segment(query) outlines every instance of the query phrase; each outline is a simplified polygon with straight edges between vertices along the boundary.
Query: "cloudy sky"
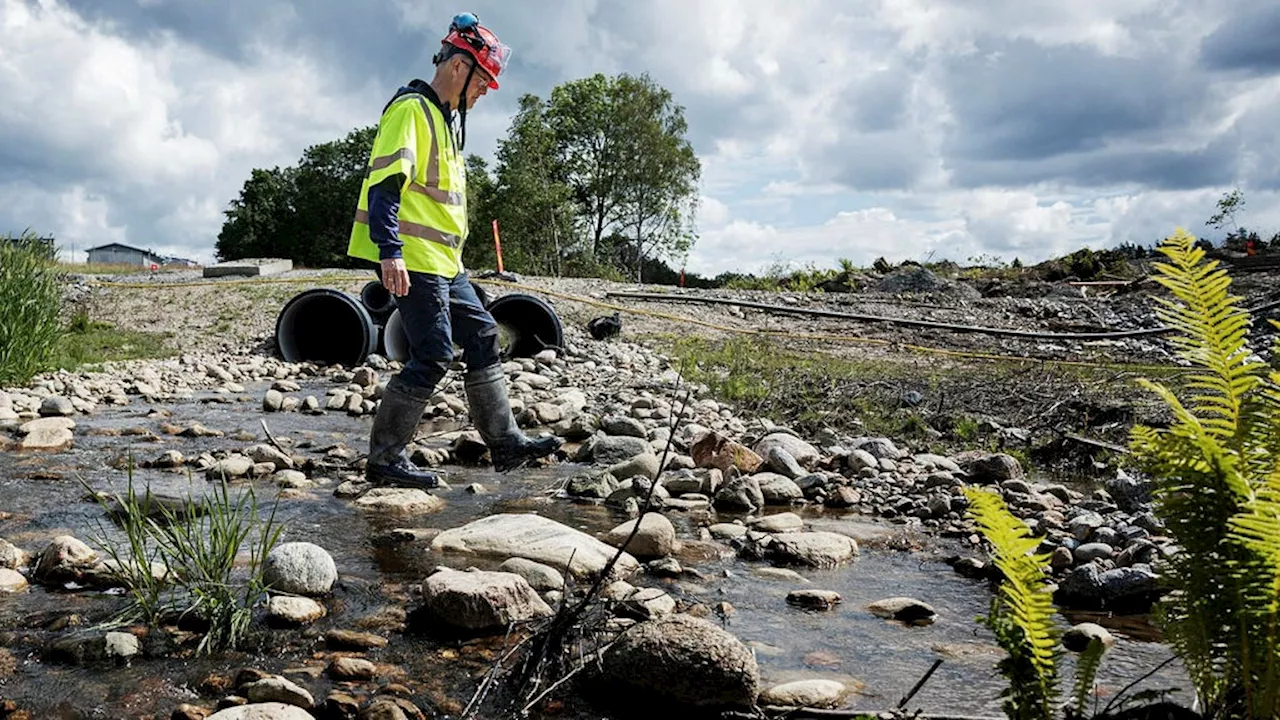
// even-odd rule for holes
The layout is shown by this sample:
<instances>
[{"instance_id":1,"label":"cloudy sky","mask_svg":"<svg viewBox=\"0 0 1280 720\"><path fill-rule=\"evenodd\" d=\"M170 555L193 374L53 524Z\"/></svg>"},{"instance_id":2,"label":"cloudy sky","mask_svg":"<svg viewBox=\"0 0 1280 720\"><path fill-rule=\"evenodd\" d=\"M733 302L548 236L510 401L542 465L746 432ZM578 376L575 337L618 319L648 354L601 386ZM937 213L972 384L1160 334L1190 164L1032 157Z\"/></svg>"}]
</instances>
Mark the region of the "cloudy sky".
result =
<instances>
[{"instance_id":1,"label":"cloudy sky","mask_svg":"<svg viewBox=\"0 0 1280 720\"><path fill-rule=\"evenodd\" d=\"M487 97L469 119L468 150L491 156L522 92L545 96L555 84L594 73L648 72L686 107L692 141L704 164L698 244L687 261L691 272L757 271L774 264L833 266L840 257L856 261L992 257L1036 261L1080 247L1152 242L1178 226L1213 236L1204 224L1224 190L1240 186L1248 203L1239 220L1270 235L1280 229L1280 9L1274 0L843 0L470 0L470 6L429 0L0 0L0 233L30 229L54 234L67 252L115 240L209 262L224 210L252 168L294 164L304 148L373 122L389 93L411 77L429 77L429 60L453 12L472 9L516 51L502 90Z\"/></svg>"}]
</instances>

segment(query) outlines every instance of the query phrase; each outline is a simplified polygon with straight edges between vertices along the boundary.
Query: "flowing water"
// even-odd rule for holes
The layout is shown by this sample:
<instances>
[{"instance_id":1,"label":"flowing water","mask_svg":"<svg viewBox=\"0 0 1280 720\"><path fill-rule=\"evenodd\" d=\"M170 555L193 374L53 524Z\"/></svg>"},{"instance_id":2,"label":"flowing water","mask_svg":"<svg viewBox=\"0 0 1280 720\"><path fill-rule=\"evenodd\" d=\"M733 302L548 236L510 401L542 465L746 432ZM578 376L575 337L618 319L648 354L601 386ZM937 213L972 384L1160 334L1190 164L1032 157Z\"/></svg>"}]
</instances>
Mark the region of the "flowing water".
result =
<instances>
[{"instance_id":1,"label":"flowing water","mask_svg":"<svg viewBox=\"0 0 1280 720\"><path fill-rule=\"evenodd\" d=\"M341 578L326 604L330 613L309 629L265 632L252 650L206 659L175 655L164 637L144 639L144 654L129 667L71 667L41 662L39 648L67 622L91 623L106 617L123 603L118 595L90 590L53 590L34 585L27 593L0 597L0 639L19 660L14 675L0 678L0 694L41 718L102 718L165 717L180 702L207 702L217 695L197 691L204 677L249 666L287 674L322 699L333 684L323 673L323 631L329 628L369 628L391 637L390 646L370 652L384 678L407 685L420 705L454 712L471 697L478 675L501 646L501 638L459 643L385 629L385 608L415 606L410 587L435 565L465 566L476 561L432 554L424 543L387 541L389 530L408 527L449 528L497 512L535 512L591 533L607 530L626 519L605 508L553 498L552 490L579 467L567 464L503 477L480 469L450 467L448 506L437 514L413 518L374 515L332 495L337 477L311 491L293 491L279 501L277 518L286 524L285 541L313 541L334 555ZM876 711L895 706L937 658L945 661L909 705L933 713L999 716L998 649L974 618L986 612L991 595L986 583L959 577L941 559L959 550L862 516L817 509L798 511L820 530L839 524L867 539L857 562L834 570L801 570L811 588L839 591L844 603L825 613L789 607L784 598L797 585L754 574L761 566L693 541L679 559L702 575L700 581L641 579L641 583L664 586L677 600L734 606L725 626L755 650L765 685L801 678L833 678L858 688L848 704ZM0 536L35 554L55 535L70 533L87 541L104 524L101 508L84 498L81 480L100 490L123 491L128 475L109 464L124 452L151 459L172 448L191 458L204 450L237 449L266 439L259 421L265 418L275 436L312 444L309 453L340 443L360 449L367 438L369 419L343 415L261 414L257 402L266 386L254 385L237 402L209 393L188 401L105 408L79 421L74 449L53 456L0 453ZM1153 641L1143 618L1085 618L1113 626L1118 642L1104 660L1099 678L1101 702L1171 656L1168 648ZM873 617L865 606L891 596L911 596L932 604L938 620L928 627L910 627ZM201 476L135 469L134 483L162 494L201 494L209 485ZM191 439L162 435L162 422L185 427L197 422L226 435ZM1185 688L1185 678L1174 664L1134 688ZM690 538L707 517L673 516L681 537ZM105 433L147 429L160 440ZM474 481L489 491L475 496L459 489ZM302 390L322 397L326 388L315 384ZM274 490L259 482L260 499ZM916 550L897 550L905 538Z\"/></svg>"}]
</instances>

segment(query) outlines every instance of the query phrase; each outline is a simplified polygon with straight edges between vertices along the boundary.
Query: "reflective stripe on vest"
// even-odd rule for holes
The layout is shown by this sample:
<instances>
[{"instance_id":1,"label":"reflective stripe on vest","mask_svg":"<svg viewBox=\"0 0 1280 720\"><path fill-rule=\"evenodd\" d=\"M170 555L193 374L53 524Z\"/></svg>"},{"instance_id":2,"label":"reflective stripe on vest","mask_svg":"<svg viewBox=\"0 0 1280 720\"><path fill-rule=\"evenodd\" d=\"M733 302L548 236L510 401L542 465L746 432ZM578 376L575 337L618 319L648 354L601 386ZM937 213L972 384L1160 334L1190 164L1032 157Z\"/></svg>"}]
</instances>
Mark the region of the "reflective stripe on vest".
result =
<instances>
[{"instance_id":1,"label":"reflective stripe on vest","mask_svg":"<svg viewBox=\"0 0 1280 720\"><path fill-rule=\"evenodd\" d=\"M441 244L455 249L461 245L463 239L455 235L448 234L427 226L400 219L398 223L398 231L400 235L418 238ZM356 222L368 225L369 219L367 210L359 209L356 213Z\"/></svg>"}]
</instances>

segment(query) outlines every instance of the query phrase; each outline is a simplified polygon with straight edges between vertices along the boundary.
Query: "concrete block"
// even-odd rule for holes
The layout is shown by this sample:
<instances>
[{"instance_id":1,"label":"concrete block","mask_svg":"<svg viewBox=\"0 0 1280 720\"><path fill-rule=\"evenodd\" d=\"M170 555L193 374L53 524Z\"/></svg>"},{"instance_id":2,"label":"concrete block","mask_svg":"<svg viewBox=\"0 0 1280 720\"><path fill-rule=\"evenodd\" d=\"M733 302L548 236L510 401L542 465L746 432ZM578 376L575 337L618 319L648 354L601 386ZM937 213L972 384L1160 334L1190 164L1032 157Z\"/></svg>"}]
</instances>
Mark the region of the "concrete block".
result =
<instances>
[{"instance_id":1,"label":"concrete block","mask_svg":"<svg viewBox=\"0 0 1280 720\"><path fill-rule=\"evenodd\" d=\"M210 278L233 276L242 276L249 277L275 275L288 271L292 269L292 261L288 259L270 258L249 258L225 262L214 265L206 266L203 270L203 277Z\"/></svg>"}]
</instances>

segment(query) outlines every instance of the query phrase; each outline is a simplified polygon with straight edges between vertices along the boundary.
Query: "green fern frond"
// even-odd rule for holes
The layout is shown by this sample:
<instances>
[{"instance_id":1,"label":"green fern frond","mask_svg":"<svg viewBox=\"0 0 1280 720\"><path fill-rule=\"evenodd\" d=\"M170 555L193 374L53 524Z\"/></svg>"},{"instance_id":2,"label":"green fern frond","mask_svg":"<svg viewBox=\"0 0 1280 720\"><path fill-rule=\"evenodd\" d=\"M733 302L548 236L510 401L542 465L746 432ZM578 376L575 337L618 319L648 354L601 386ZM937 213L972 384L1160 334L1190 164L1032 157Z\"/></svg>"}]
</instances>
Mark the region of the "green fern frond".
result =
<instances>
[{"instance_id":1,"label":"green fern frond","mask_svg":"<svg viewBox=\"0 0 1280 720\"><path fill-rule=\"evenodd\" d=\"M1035 552L1040 543L1032 536L1026 524L1010 513L1002 498L993 492L976 488L965 488L964 493L970 504L968 512L993 548L993 562L1003 575L1003 581L986 622L1009 657L1000 665L1011 683L1006 695L1005 709L1010 718L1049 718L1056 691L1057 630L1052 619L1056 611L1044 570L1050 557L1046 554Z\"/></svg>"},{"instance_id":2,"label":"green fern frond","mask_svg":"<svg viewBox=\"0 0 1280 720\"><path fill-rule=\"evenodd\" d=\"M1157 263L1157 282L1168 289L1176 300L1157 299L1157 317L1179 332L1171 338L1184 359L1207 371L1192 377L1190 387L1204 392L1191 398L1193 411L1207 431L1221 438L1235 437L1244 399L1258 384L1257 371L1261 364L1253 359L1247 345L1249 317L1240 305L1242 298L1230 294L1230 277L1217 261L1204 262L1204 250L1195 247L1195 239L1180 229L1158 248L1169 259L1170 263Z\"/></svg>"},{"instance_id":3,"label":"green fern frond","mask_svg":"<svg viewBox=\"0 0 1280 720\"><path fill-rule=\"evenodd\" d=\"M1075 677L1074 697L1076 710L1079 715L1085 716L1085 708L1086 700L1093 690L1097 674L1105 649L1103 642L1098 637L1092 637L1086 649L1081 654L1077 662Z\"/></svg>"},{"instance_id":4,"label":"green fern frond","mask_svg":"<svg viewBox=\"0 0 1280 720\"><path fill-rule=\"evenodd\" d=\"M1192 237L1180 230L1159 248L1169 261L1157 264L1158 281L1173 297L1157 300L1157 317L1177 332L1169 338L1179 355L1194 367L1178 394L1166 386L1144 381L1143 385L1163 400L1175 417L1169 429L1134 428L1129 444L1155 481L1155 508L1181 552L1162 561L1159 569L1170 591L1157 608L1159 623L1192 680L1207 717L1280 718L1280 465L1280 373L1270 372L1253 354L1248 342L1251 320L1239 297L1230 294L1230 278L1216 261L1208 261Z\"/></svg>"}]
</instances>

